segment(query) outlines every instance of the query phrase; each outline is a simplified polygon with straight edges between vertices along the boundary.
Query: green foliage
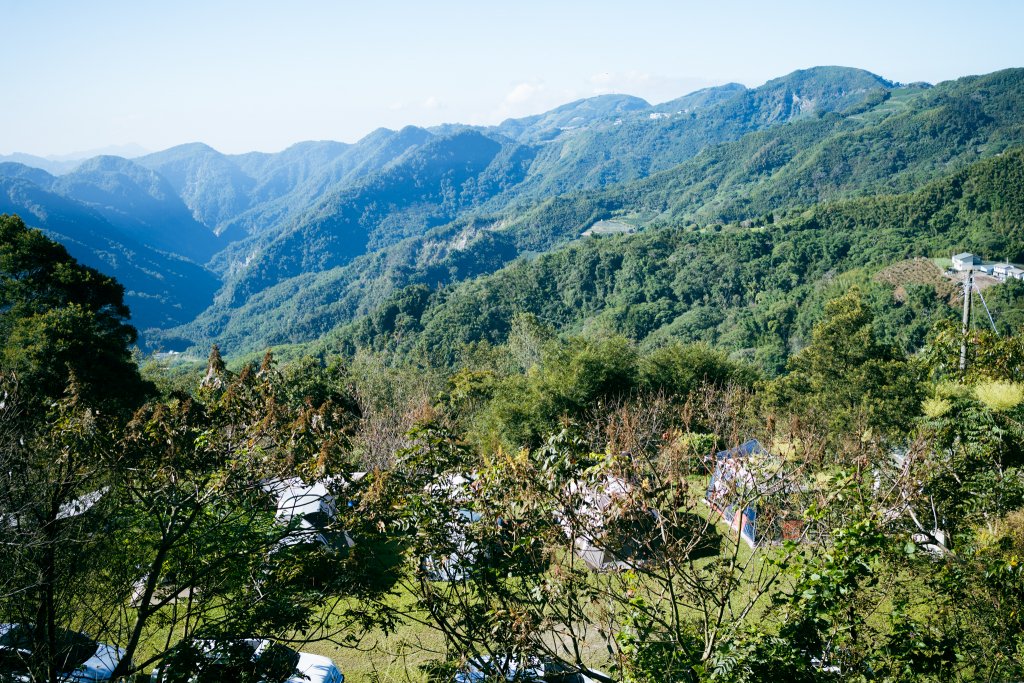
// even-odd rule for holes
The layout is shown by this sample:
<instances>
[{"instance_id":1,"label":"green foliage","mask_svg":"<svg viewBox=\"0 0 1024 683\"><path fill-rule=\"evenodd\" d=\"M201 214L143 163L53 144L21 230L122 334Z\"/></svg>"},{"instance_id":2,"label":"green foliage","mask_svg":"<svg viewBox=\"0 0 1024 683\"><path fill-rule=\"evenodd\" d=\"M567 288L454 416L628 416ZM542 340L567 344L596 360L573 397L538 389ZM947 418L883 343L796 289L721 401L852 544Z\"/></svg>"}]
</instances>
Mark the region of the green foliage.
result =
<instances>
[{"instance_id":1,"label":"green foliage","mask_svg":"<svg viewBox=\"0 0 1024 683\"><path fill-rule=\"evenodd\" d=\"M576 339L546 348L539 362L525 375L512 374L492 390L493 397L486 409L484 422L496 422L503 443L513 446L537 446L543 437L565 421L582 420L589 415L598 413L617 399L625 397L640 388L640 376L637 351L633 345L620 336L594 340Z\"/></svg>"},{"instance_id":2,"label":"green foliage","mask_svg":"<svg viewBox=\"0 0 1024 683\"><path fill-rule=\"evenodd\" d=\"M705 384L720 386L732 384L743 386L751 386L758 376L753 367L730 360L724 352L718 351L703 343L688 345L673 343L646 354L641 361L641 385L648 390L674 396L686 396Z\"/></svg>"},{"instance_id":3,"label":"green foliage","mask_svg":"<svg viewBox=\"0 0 1024 683\"><path fill-rule=\"evenodd\" d=\"M61 397L71 381L76 383L78 394L86 405L115 412L132 410L150 389L141 379L130 355L128 345L135 341L135 330L127 324L128 311L123 302L123 287L114 280L78 263L64 249L35 230L28 229L18 217L2 215L0 219L0 367L17 375L24 397L45 401Z\"/></svg>"},{"instance_id":4,"label":"green foliage","mask_svg":"<svg viewBox=\"0 0 1024 683\"><path fill-rule=\"evenodd\" d=\"M865 305L859 291L855 289L826 306L825 317L814 329L811 344L791 358L789 374L775 381L771 389L778 405L824 417L826 428L837 439L847 430L874 429L883 434L904 434L916 415L922 399L919 370L894 349L879 343L875 336L872 315ZM846 436L860 437L857 433Z\"/></svg>"},{"instance_id":5,"label":"green foliage","mask_svg":"<svg viewBox=\"0 0 1024 683\"><path fill-rule=\"evenodd\" d=\"M615 636L625 662L622 673L624 683L688 683L702 680L699 676L704 667L700 663L700 651L699 638L694 631L682 643L676 638L667 638L649 616L650 607L644 604L643 598L635 598L629 606L635 610L628 613L624 621L624 629Z\"/></svg>"}]
</instances>

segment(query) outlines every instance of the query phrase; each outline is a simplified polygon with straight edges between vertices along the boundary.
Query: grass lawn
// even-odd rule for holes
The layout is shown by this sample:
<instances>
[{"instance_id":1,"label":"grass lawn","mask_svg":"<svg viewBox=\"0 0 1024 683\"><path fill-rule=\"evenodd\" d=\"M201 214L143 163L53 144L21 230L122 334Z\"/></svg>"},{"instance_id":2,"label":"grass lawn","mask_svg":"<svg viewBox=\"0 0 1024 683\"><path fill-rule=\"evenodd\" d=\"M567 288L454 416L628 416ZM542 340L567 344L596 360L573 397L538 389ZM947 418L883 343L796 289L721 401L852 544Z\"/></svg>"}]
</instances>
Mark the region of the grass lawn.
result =
<instances>
[{"instance_id":1,"label":"grass lawn","mask_svg":"<svg viewBox=\"0 0 1024 683\"><path fill-rule=\"evenodd\" d=\"M394 633L388 634L377 631L366 634L357 646L349 646L327 641L310 642L300 648L305 651L330 657L345 675L347 681L404 681L426 681L426 677L419 667L431 661L444 658L444 643L440 633L428 626L412 622L405 622ZM413 597L406 592L394 599L394 606L399 609L412 607Z\"/></svg>"}]
</instances>

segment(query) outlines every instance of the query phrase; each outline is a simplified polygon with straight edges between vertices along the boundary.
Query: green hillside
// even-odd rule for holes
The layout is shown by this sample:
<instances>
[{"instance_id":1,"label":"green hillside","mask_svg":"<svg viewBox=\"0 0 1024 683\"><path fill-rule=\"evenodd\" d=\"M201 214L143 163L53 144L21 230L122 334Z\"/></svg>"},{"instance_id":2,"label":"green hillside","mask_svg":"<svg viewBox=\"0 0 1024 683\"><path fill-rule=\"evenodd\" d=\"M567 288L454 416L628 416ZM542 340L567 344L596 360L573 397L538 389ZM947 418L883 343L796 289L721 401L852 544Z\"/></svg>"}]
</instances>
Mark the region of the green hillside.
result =
<instances>
[{"instance_id":1,"label":"green hillside","mask_svg":"<svg viewBox=\"0 0 1024 683\"><path fill-rule=\"evenodd\" d=\"M907 87L890 90L866 90L863 98L842 113L807 114L783 124L747 134L735 142L709 147L688 161L646 178L597 191L579 192L464 217L394 245L354 259L352 263L319 272L305 272L295 282L289 282L216 304L193 324L171 333L203 346L216 339L233 350L252 350L273 344L310 341L353 316L368 312L397 289L418 283L434 288L487 274L523 256L542 253L572 241L599 220L620 219L649 230L664 227L693 230L730 222L773 223L787 211L847 197L908 191L1024 141L1024 70L1012 70L940 84L933 88ZM731 97L753 97L745 91Z\"/></svg>"},{"instance_id":2,"label":"green hillside","mask_svg":"<svg viewBox=\"0 0 1024 683\"><path fill-rule=\"evenodd\" d=\"M879 196L824 204L768 222L699 229L661 228L639 234L586 240L450 288L434 291L418 285L401 290L373 313L332 333L321 346L350 353L359 348L391 349L445 364L455 363L468 346L479 342L504 343L514 316L527 312L559 331L610 331L655 345L671 340L711 342L778 372L789 352L805 345L824 302L858 283L867 290L877 307L883 337L909 351L918 348L934 321L957 315L935 286L907 284L904 300L894 298L892 285L872 283L869 275L889 263L918 256L942 256L965 250L1024 261L1024 151L1019 149L982 162L907 195Z\"/></svg>"}]
</instances>

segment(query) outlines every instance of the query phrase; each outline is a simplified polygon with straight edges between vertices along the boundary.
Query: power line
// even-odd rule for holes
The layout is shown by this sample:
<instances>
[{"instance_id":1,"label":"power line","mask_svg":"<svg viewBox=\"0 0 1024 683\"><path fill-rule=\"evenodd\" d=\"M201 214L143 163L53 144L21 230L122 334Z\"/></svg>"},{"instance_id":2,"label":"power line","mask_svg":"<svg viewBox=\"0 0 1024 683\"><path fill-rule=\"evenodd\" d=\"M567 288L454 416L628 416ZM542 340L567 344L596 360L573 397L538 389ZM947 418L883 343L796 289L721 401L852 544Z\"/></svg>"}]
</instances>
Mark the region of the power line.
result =
<instances>
[{"instance_id":1,"label":"power line","mask_svg":"<svg viewBox=\"0 0 1024 683\"><path fill-rule=\"evenodd\" d=\"M975 283L974 285L974 289L977 293L984 307L991 325L993 331L998 335L998 331L996 327L991 313L986 301L979 286Z\"/></svg>"}]
</instances>

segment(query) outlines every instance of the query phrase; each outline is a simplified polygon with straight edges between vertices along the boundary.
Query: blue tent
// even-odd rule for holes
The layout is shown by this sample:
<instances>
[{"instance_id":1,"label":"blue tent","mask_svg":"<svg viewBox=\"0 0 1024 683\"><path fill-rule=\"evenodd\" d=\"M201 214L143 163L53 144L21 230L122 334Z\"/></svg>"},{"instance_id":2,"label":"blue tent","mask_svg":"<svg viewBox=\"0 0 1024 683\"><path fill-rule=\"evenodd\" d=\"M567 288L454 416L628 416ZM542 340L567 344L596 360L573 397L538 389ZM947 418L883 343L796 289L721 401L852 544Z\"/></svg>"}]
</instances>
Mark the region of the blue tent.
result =
<instances>
[{"instance_id":1,"label":"blue tent","mask_svg":"<svg viewBox=\"0 0 1024 683\"><path fill-rule=\"evenodd\" d=\"M751 481L743 481L752 477L743 464L753 455L770 455L755 438L732 449L718 452L715 457L715 467L705 495L708 504L722 514L722 518L734 528L739 530L743 539L753 548L759 541L757 523L757 511L752 502L743 500L743 491Z\"/></svg>"}]
</instances>

